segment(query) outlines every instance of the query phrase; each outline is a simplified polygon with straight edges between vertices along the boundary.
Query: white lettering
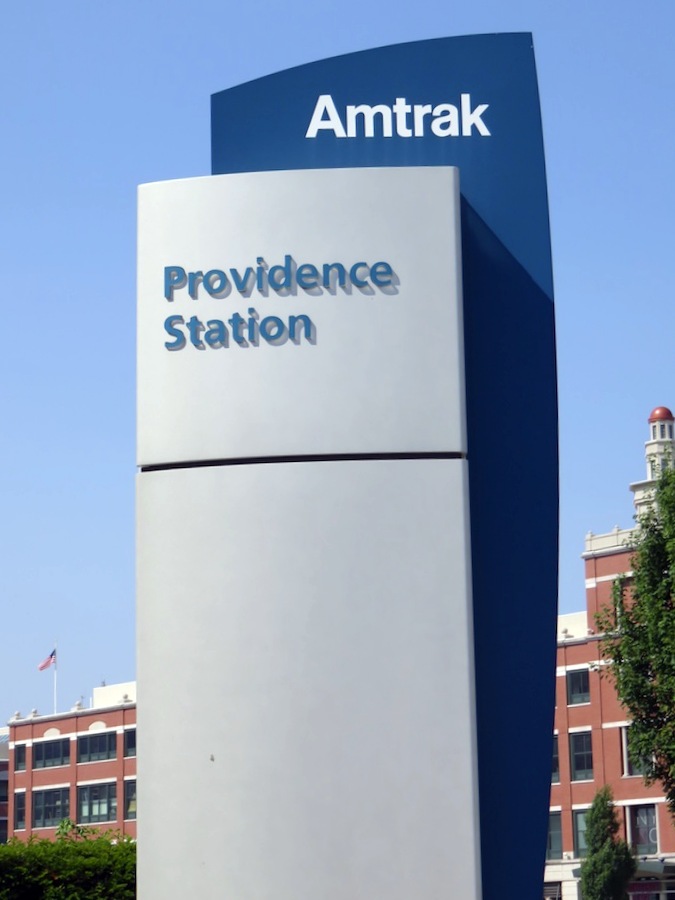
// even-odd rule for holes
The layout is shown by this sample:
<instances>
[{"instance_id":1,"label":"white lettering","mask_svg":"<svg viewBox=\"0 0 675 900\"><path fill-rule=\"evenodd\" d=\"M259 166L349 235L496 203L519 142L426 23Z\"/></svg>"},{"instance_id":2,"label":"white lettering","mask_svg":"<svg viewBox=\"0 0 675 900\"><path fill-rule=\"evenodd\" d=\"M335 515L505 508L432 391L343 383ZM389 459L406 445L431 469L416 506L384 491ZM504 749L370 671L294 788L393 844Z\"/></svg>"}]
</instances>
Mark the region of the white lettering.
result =
<instances>
[{"instance_id":1,"label":"white lettering","mask_svg":"<svg viewBox=\"0 0 675 900\"><path fill-rule=\"evenodd\" d=\"M347 131L347 137L357 137L357 116L363 116L364 133L364 137L371 138L375 136L375 115L381 116L382 128L382 133L383 137L392 137L392 108L385 105L368 106L370 105L363 105L353 106L349 105L346 109Z\"/></svg>"},{"instance_id":2,"label":"white lettering","mask_svg":"<svg viewBox=\"0 0 675 900\"><path fill-rule=\"evenodd\" d=\"M459 136L459 112L456 106L447 103L443 103L434 107L433 112L434 117L431 126L432 132L439 137L453 136L454 137Z\"/></svg>"},{"instance_id":3,"label":"white lettering","mask_svg":"<svg viewBox=\"0 0 675 900\"><path fill-rule=\"evenodd\" d=\"M407 122L407 115L411 110L411 106L406 103L406 99L398 97L395 102L392 109L396 118L396 131L398 136L403 137L411 137L413 133Z\"/></svg>"},{"instance_id":4,"label":"white lettering","mask_svg":"<svg viewBox=\"0 0 675 900\"><path fill-rule=\"evenodd\" d=\"M474 125L482 136L490 136L490 132L482 120L481 117L488 108L488 104L481 104L471 111L471 99L469 94L461 94L461 101L462 123L462 136L470 136L472 127Z\"/></svg>"},{"instance_id":5,"label":"white lettering","mask_svg":"<svg viewBox=\"0 0 675 900\"><path fill-rule=\"evenodd\" d=\"M332 98L330 95L321 95L318 99L308 128L306 134L306 138L316 138L317 134L319 130L332 130L337 138L343 138L347 137L345 130ZM323 117L327 114L327 118Z\"/></svg>"},{"instance_id":6,"label":"white lettering","mask_svg":"<svg viewBox=\"0 0 675 900\"><path fill-rule=\"evenodd\" d=\"M414 105L414 133L416 137L424 135L424 116L432 114L432 105L428 104L423 105Z\"/></svg>"},{"instance_id":7,"label":"white lettering","mask_svg":"<svg viewBox=\"0 0 675 900\"><path fill-rule=\"evenodd\" d=\"M325 94L318 97L305 137L315 139L320 131L328 131L338 138L377 137L389 138L393 136L395 123L396 136L401 138L424 137L429 126L432 134L439 138L480 136L485 137L492 135L483 118L490 105L485 103L472 106L470 93L461 93L459 106L448 102L436 104L410 104L405 97L396 97L393 105L381 104L346 105L342 118L331 95Z\"/></svg>"}]
</instances>

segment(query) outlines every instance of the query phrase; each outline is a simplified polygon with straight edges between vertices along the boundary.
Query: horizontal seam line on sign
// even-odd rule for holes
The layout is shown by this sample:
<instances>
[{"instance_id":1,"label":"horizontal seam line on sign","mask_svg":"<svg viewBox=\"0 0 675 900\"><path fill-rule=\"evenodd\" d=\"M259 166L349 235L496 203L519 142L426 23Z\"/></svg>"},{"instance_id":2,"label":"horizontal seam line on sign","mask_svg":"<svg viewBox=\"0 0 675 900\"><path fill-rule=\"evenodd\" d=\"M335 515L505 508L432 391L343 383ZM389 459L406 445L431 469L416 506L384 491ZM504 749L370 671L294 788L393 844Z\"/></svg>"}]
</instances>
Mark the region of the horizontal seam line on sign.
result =
<instances>
[{"instance_id":1,"label":"horizontal seam line on sign","mask_svg":"<svg viewBox=\"0 0 675 900\"><path fill-rule=\"evenodd\" d=\"M394 460L437 459L468 459L467 454L459 452L399 452L397 453L374 453L318 454L275 456L247 457L239 458L181 462L145 465L139 466L140 472L148 472L177 469L266 464L275 463L298 463L305 462Z\"/></svg>"}]
</instances>

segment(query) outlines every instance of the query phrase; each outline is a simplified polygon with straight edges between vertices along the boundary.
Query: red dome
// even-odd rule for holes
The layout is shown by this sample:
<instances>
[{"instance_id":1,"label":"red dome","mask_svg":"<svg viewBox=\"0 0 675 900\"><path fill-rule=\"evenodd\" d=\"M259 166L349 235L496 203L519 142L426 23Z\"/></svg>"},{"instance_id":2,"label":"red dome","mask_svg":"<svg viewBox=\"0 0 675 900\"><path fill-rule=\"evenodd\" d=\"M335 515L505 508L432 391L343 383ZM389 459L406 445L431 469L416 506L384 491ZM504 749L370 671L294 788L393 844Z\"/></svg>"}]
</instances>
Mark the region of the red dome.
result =
<instances>
[{"instance_id":1,"label":"red dome","mask_svg":"<svg viewBox=\"0 0 675 900\"><path fill-rule=\"evenodd\" d=\"M666 420L671 421L675 420L675 418L669 408L663 406L655 408L651 413L648 420L649 423L653 422Z\"/></svg>"}]
</instances>

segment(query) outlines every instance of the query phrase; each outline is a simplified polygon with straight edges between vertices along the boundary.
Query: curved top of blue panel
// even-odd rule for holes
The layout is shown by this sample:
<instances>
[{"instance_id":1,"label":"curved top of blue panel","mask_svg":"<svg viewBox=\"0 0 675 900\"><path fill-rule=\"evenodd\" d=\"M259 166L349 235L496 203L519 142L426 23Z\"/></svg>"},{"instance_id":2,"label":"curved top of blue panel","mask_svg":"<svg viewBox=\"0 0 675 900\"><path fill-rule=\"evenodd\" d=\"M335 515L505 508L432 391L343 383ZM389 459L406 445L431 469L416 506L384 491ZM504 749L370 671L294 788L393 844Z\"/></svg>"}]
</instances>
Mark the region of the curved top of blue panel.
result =
<instances>
[{"instance_id":1,"label":"curved top of blue panel","mask_svg":"<svg viewBox=\"0 0 675 900\"><path fill-rule=\"evenodd\" d=\"M273 74L212 95L212 170L214 174L277 169L421 165L450 165L459 166L462 195L488 227L551 299L553 295L544 157L537 82L531 34L515 33L442 38L394 45L322 60Z\"/></svg>"}]
</instances>

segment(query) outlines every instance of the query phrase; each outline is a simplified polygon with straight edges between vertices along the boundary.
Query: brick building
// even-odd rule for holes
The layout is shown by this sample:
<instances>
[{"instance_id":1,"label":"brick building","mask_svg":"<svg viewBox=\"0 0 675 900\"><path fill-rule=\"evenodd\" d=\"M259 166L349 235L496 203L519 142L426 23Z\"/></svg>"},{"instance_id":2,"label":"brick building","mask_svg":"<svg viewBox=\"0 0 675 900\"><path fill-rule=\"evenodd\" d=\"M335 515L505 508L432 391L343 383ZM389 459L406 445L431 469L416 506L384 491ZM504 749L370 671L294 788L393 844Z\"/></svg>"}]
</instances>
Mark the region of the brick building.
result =
<instances>
[{"instance_id":1,"label":"brick building","mask_svg":"<svg viewBox=\"0 0 675 900\"><path fill-rule=\"evenodd\" d=\"M675 831L658 784L647 788L642 778L640 762L629 757L627 742L629 722L610 681L602 676L603 666L595 620L596 613L611 601L612 584L620 574L630 576L632 531L617 528L606 534L587 534L583 556L585 567L586 611L559 616L556 685L556 704L549 832L544 897L578 900L580 896L578 881L580 860L585 850L585 815L597 791L606 784L611 786L622 825L622 834L635 849L640 867L630 893L632 900L675 900ZM658 406L649 417L649 438L646 444L646 479L630 485L638 515L649 505L660 465L669 465L675 454L674 418L669 409Z\"/></svg>"},{"instance_id":2,"label":"brick building","mask_svg":"<svg viewBox=\"0 0 675 900\"><path fill-rule=\"evenodd\" d=\"M6 843L8 836L8 767L9 745L9 728L4 727L0 729L0 843Z\"/></svg>"},{"instance_id":3,"label":"brick building","mask_svg":"<svg viewBox=\"0 0 675 900\"><path fill-rule=\"evenodd\" d=\"M27 839L32 836L52 838L62 819L69 818L79 824L117 830L125 835L136 838L136 689L135 682L94 688L92 707L84 709L78 703L70 712L51 715L39 715L35 712L24 718L17 713L9 723L8 819L10 836Z\"/></svg>"}]
</instances>

